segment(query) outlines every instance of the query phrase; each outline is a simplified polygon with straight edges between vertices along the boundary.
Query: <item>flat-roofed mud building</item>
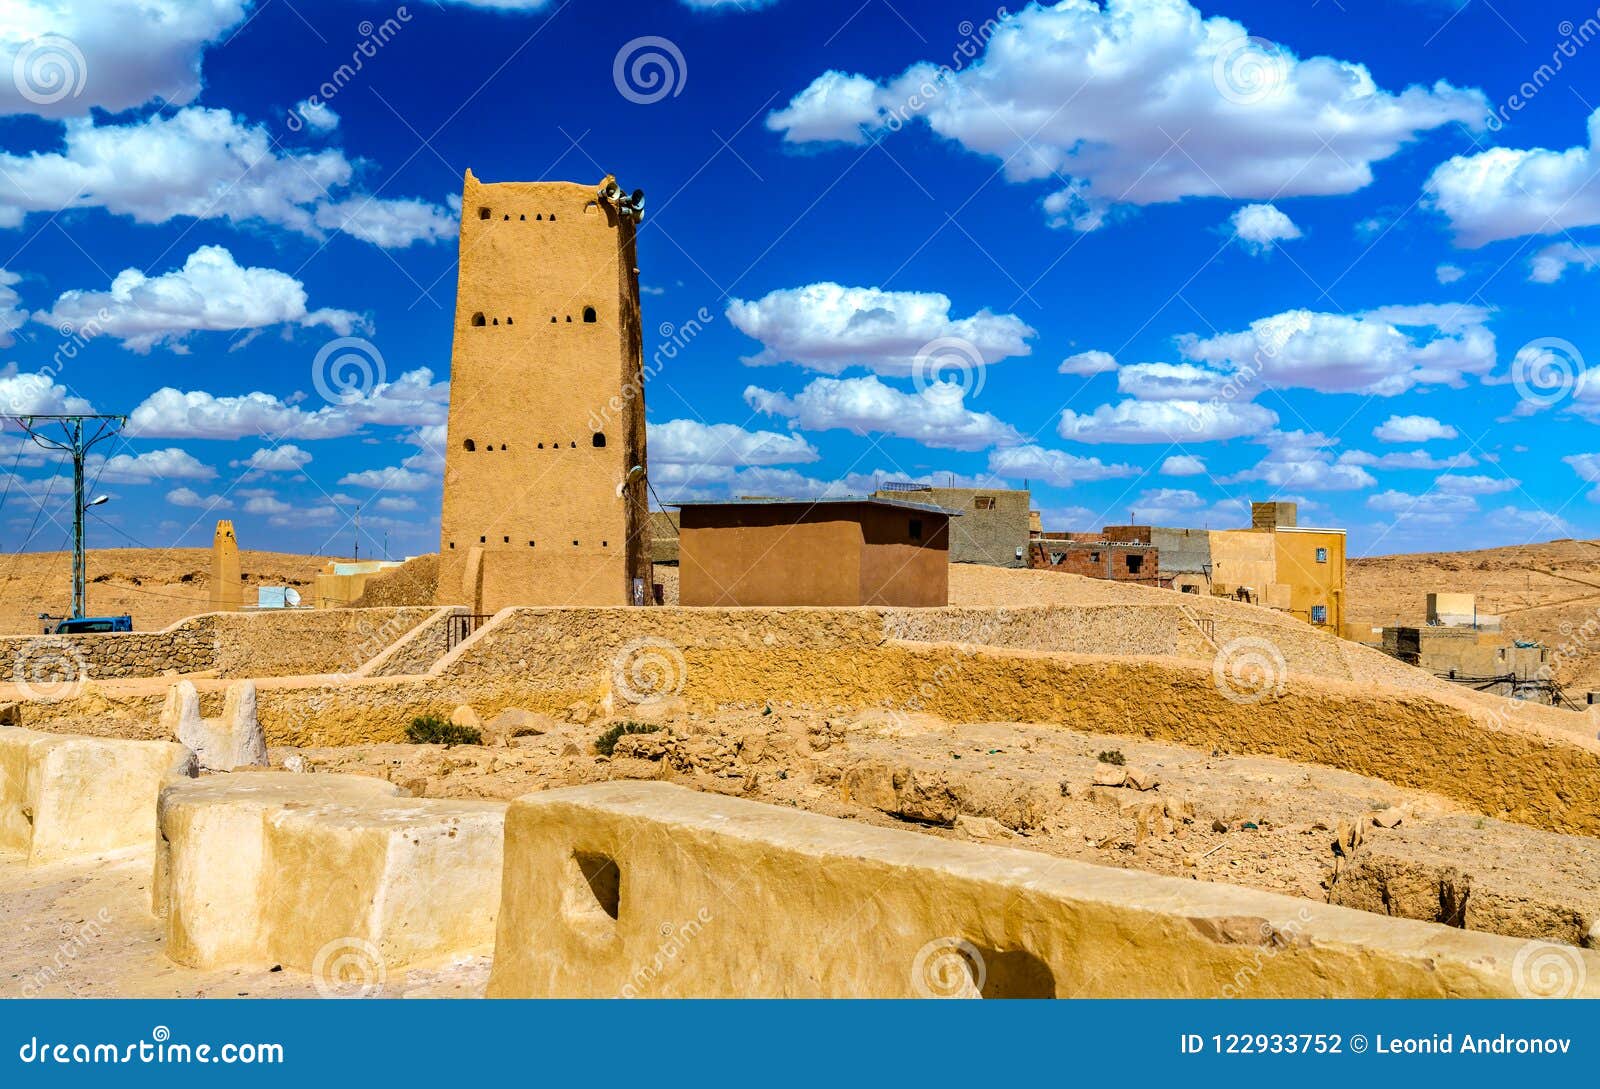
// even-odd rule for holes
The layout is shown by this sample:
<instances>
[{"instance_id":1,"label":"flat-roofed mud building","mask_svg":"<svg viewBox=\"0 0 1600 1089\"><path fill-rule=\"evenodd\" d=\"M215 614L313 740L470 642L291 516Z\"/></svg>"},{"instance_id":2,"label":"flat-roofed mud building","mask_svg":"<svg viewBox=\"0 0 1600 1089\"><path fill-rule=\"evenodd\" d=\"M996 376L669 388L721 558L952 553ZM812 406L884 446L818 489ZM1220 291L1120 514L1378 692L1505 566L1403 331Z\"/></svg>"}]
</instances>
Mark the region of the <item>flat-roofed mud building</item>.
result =
<instances>
[{"instance_id":1,"label":"flat-roofed mud building","mask_svg":"<svg viewBox=\"0 0 1600 1089\"><path fill-rule=\"evenodd\" d=\"M687 606L945 606L948 602L950 519L960 513L932 505L877 497L797 500L776 499L686 502L679 504L680 603Z\"/></svg>"}]
</instances>

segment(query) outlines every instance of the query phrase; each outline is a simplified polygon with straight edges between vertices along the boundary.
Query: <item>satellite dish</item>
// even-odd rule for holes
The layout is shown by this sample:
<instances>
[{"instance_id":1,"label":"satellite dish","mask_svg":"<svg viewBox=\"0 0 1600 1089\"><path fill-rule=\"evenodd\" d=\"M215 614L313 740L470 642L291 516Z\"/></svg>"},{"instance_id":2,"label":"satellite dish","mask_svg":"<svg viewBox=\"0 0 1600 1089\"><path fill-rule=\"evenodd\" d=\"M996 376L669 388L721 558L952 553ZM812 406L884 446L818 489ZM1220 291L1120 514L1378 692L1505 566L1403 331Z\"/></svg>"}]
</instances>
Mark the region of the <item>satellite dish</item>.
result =
<instances>
[{"instance_id":1,"label":"satellite dish","mask_svg":"<svg viewBox=\"0 0 1600 1089\"><path fill-rule=\"evenodd\" d=\"M290 607L298 607L301 603L301 598L297 591L293 587L285 589L285 603Z\"/></svg>"}]
</instances>

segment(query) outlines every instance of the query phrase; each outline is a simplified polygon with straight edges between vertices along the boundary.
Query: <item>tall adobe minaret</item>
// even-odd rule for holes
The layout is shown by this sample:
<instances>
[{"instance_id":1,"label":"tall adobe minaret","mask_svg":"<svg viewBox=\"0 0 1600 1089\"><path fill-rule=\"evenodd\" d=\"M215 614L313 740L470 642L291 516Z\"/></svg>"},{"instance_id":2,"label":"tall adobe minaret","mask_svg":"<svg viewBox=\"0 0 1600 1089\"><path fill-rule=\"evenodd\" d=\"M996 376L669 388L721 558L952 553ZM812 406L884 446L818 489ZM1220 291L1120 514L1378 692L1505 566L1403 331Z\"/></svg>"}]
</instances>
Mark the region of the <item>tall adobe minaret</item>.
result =
<instances>
[{"instance_id":1,"label":"tall adobe minaret","mask_svg":"<svg viewBox=\"0 0 1600 1089\"><path fill-rule=\"evenodd\" d=\"M481 615L512 605L643 605L649 590L648 510L643 475L646 442L639 284L635 240L644 194L624 195L609 176L597 186L572 183L482 183L468 170L464 184L441 534L438 601L471 605Z\"/></svg>"}]
</instances>

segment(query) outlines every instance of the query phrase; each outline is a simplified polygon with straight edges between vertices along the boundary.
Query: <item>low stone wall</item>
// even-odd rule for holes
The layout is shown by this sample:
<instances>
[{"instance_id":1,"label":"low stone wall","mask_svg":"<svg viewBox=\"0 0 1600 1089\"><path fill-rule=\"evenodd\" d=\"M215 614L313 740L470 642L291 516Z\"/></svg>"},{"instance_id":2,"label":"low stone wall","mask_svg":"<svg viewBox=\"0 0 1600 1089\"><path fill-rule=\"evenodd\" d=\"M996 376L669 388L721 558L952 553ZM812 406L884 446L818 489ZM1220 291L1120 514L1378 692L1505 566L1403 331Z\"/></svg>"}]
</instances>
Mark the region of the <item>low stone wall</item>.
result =
<instances>
[{"instance_id":1,"label":"low stone wall","mask_svg":"<svg viewBox=\"0 0 1600 1089\"><path fill-rule=\"evenodd\" d=\"M195 774L193 753L175 743L82 737L0 726L0 848L25 854L30 865L152 843L156 839L155 802L162 784L170 779Z\"/></svg>"},{"instance_id":2,"label":"low stone wall","mask_svg":"<svg viewBox=\"0 0 1600 1089\"><path fill-rule=\"evenodd\" d=\"M465 614L468 610L459 606L447 606L441 608L378 656L370 660L357 672L363 676L400 676L425 674L450 650L449 639L454 616Z\"/></svg>"},{"instance_id":3,"label":"low stone wall","mask_svg":"<svg viewBox=\"0 0 1600 1089\"><path fill-rule=\"evenodd\" d=\"M492 943L501 882L504 803L432 801L400 797L399 789L381 780L356 776L242 772L169 786L159 800L160 841L152 899L154 912L165 919L168 957L191 967L284 965L312 972L323 993L344 993L352 984L376 986L388 970L487 948Z\"/></svg>"},{"instance_id":4,"label":"low stone wall","mask_svg":"<svg viewBox=\"0 0 1600 1089\"><path fill-rule=\"evenodd\" d=\"M161 631L62 636L0 637L0 681L10 679L38 690L49 690L80 677L125 678L158 675L165 672L198 673L216 668L215 616L210 614L187 619Z\"/></svg>"},{"instance_id":5,"label":"low stone wall","mask_svg":"<svg viewBox=\"0 0 1600 1089\"><path fill-rule=\"evenodd\" d=\"M1234 887L1134 873L1004 848L954 842L655 783L614 783L531 794L514 802L506 821L504 886L489 993L491 997L1279 997L1513 997L1531 983L1518 978L1522 942ZM1600 997L1600 954L1566 949L1588 968L1583 994Z\"/></svg>"},{"instance_id":6,"label":"low stone wall","mask_svg":"<svg viewBox=\"0 0 1600 1089\"><path fill-rule=\"evenodd\" d=\"M438 662L426 677L270 678L258 684L258 715L270 745L329 746L399 742L412 716L469 705L485 720L509 706L558 715L580 702L594 715L628 717L658 698L708 710L784 702L830 714L877 709L928 713L956 722L1062 723L1077 729L1171 741L1200 748L1323 764L1450 797L1478 812L1556 832L1600 835L1600 743L1587 716L1481 697L1439 682L1407 689L1371 683L1372 673L1348 680L1291 672L1258 645L1249 647L1266 675L1258 685L1221 668L1221 659L1092 655L1003 649L963 642L910 642L885 639L882 612L871 610L510 609ZM20 705L21 724L153 738L161 694L106 686L64 703ZM220 707L220 682L200 682L203 700Z\"/></svg>"},{"instance_id":7,"label":"low stone wall","mask_svg":"<svg viewBox=\"0 0 1600 1089\"><path fill-rule=\"evenodd\" d=\"M216 667L223 677L270 677L327 674L353 674L418 625L435 615L434 607L409 607L216 614Z\"/></svg>"}]
</instances>

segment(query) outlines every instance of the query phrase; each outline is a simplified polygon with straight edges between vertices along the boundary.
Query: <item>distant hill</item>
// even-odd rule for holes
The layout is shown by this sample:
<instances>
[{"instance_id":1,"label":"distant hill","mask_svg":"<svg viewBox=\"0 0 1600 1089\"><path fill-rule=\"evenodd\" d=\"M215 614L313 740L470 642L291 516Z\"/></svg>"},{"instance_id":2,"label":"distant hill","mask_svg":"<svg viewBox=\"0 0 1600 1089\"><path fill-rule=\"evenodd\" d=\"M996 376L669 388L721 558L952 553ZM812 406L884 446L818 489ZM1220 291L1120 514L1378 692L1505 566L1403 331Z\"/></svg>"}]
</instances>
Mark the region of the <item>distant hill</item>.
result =
<instances>
[{"instance_id":1,"label":"distant hill","mask_svg":"<svg viewBox=\"0 0 1600 1089\"><path fill-rule=\"evenodd\" d=\"M136 630L154 630L209 609L211 553L209 549L106 549L87 552L89 614L94 615L131 614ZM70 552L0 554L0 634L31 634L40 632L39 612L63 615L70 598ZM240 550L245 603L255 603L255 589L262 585L293 586L308 597L315 575L331 557L323 557Z\"/></svg>"},{"instance_id":2,"label":"distant hill","mask_svg":"<svg viewBox=\"0 0 1600 1089\"><path fill-rule=\"evenodd\" d=\"M1358 625L1424 624L1426 594L1430 592L1463 592L1476 594L1479 612L1503 616L1505 633L1542 642L1554 650L1567 645L1566 663L1558 670L1558 678L1581 703L1585 690L1600 689L1600 541L1563 539L1546 543L1466 552L1440 552L1385 556L1351 561L1348 576L1348 618Z\"/></svg>"}]
</instances>

